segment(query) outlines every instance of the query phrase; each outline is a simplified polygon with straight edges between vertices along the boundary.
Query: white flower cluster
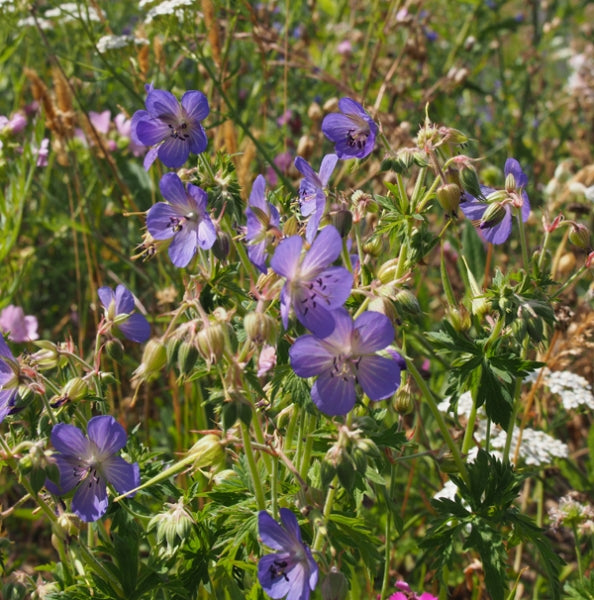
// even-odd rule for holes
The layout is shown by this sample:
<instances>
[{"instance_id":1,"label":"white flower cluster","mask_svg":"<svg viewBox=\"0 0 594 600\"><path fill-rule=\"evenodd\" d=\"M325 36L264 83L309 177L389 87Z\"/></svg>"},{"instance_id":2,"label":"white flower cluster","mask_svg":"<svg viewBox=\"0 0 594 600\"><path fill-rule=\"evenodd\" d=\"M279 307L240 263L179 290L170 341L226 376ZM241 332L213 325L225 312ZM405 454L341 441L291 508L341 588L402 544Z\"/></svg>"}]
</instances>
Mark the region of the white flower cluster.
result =
<instances>
[{"instance_id":1,"label":"white flower cluster","mask_svg":"<svg viewBox=\"0 0 594 600\"><path fill-rule=\"evenodd\" d=\"M104 53L110 50L116 50L127 46L133 43L137 45L141 45L148 44L148 40L136 38L131 35L105 35L100 38L97 43L97 48L100 53Z\"/></svg>"},{"instance_id":2,"label":"white flower cluster","mask_svg":"<svg viewBox=\"0 0 594 600\"><path fill-rule=\"evenodd\" d=\"M567 458L569 453L568 446L562 442L541 431L529 428L523 428L522 437L519 452L519 457L526 465L545 466L552 464L555 458ZM491 428L490 449L491 453L501 459L503 457L500 451L504 449L507 437L507 433L495 424ZM486 416L483 405L477 412L477 427L473 437L480 443L486 441ZM472 398L470 392L466 392L459 397L457 405L457 415L469 418L472 406ZM515 451L519 438L519 428L515 427L512 435L511 452ZM438 404L439 411L448 412L449 398ZM467 459L470 463L475 460L478 448L474 447L469 453Z\"/></svg>"},{"instance_id":3,"label":"white flower cluster","mask_svg":"<svg viewBox=\"0 0 594 600\"><path fill-rule=\"evenodd\" d=\"M83 7L75 2L67 2L49 10L45 11L44 16L46 19L53 18L59 18L63 24L64 23L79 20L99 22L106 15L102 12L101 16L94 7L90 6Z\"/></svg>"},{"instance_id":4,"label":"white flower cluster","mask_svg":"<svg viewBox=\"0 0 594 600\"><path fill-rule=\"evenodd\" d=\"M569 371L550 371L546 368L542 382L549 388L550 392L559 396L563 405L566 410L572 410L584 405L591 409L594 409L594 397L591 386L586 379L576 374Z\"/></svg>"},{"instance_id":5,"label":"white flower cluster","mask_svg":"<svg viewBox=\"0 0 594 600\"><path fill-rule=\"evenodd\" d=\"M194 5L194 0L165 0L149 10L145 19L145 24L151 23L156 16L173 15L181 22L183 22L185 18L184 8ZM147 2L141 2L144 6Z\"/></svg>"}]
</instances>

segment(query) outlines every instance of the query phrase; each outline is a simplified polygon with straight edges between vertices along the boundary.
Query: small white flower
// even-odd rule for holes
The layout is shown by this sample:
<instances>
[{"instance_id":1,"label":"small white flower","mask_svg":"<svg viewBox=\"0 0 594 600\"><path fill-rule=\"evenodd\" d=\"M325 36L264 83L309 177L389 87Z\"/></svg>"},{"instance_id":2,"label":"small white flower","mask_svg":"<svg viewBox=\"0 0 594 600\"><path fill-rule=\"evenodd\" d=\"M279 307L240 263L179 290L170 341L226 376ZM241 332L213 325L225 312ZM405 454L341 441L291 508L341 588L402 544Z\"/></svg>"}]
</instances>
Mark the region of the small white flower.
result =
<instances>
[{"instance_id":1,"label":"small white flower","mask_svg":"<svg viewBox=\"0 0 594 600\"><path fill-rule=\"evenodd\" d=\"M150 9L145 19L145 24L151 23L156 16L173 15L181 22L183 22L185 17L184 8L189 7L194 5L194 0L165 0L158 5Z\"/></svg>"},{"instance_id":2,"label":"small white flower","mask_svg":"<svg viewBox=\"0 0 594 600\"><path fill-rule=\"evenodd\" d=\"M122 48L130 44L133 40L133 36L129 35L105 35L100 38L97 43L97 48L100 53L104 53L109 50L113 50Z\"/></svg>"}]
</instances>

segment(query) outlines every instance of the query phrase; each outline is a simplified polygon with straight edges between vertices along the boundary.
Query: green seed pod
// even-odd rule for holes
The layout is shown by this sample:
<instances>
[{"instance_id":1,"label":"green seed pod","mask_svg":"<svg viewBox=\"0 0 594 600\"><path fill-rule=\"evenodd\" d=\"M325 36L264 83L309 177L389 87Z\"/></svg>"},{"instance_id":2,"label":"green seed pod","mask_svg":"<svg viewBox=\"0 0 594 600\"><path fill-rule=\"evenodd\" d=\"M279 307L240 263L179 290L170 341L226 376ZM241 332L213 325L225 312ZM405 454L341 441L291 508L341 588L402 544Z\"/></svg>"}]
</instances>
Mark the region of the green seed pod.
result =
<instances>
[{"instance_id":1,"label":"green seed pod","mask_svg":"<svg viewBox=\"0 0 594 600\"><path fill-rule=\"evenodd\" d=\"M408 385L403 386L401 385L397 391L394 397L394 409L401 415L406 415L412 412L414 406L414 402L411 395Z\"/></svg>"},{"instance_id":2,"label":"green seed pod","mask_svg":"<svg viewBox=\"0 0 594 600\"><path fill-rule=\"evenodd\" d=\"M200 355L206 360L209 365L217 361L222 357L225 347L225 333L226 323L210 323L196 334L196 342Z\"/></svg>"},{"instance_id":3,"label":"green seed pod","mask_svg":"<svg viewBox=\"0 0 594 600\"><path fill-rule=\"evenodd\" d=\"M80 377L74 377L67 382L62 389L62 395L66 397L70 400L75 402L82 400L87 396L88 392L88 386L87 382Z\"/></svg>"},{"instance_id":4,"label":"green seed pod","mask_svg":"<svg viewBox=\"0 0 594 600\"><path fill-rule=\"evenodd\" d=\"M499 202L495 202L490 204L483 214L479 227L482 228L489 228L494 226L500 223L505 217L507 213L503 205Z\"/></svg>"},{"instance_id":5,"label":"green seed pod","mask_svg":"<svg viewBox=\"0 0 594 600\"><path fill-rule=\"evenodd\" d=\"M590 237L590 233L587 227L581 224L576 223L572 225L569 234L569 239L572 244L581 249L587 249L591 248Z\"/></svg>"},{"instance_id":6,"label":"green seed pod","mask_svg":"<svg viewBox=\"0 0 594 600\"><path fill-rule=\"evenodd\" d=\"M225 458L224 447L219 436L212 434L207 434L198 440L188 451L188 456L194 457L193 468L204 468L220 464Z\"/></svg>"},{"instance_id":7,"label":"green seed pod","mask_svg":"<svg viewBox=\"0 0 594 600\"><path fill-rule=\"evenodd\" d=\"M167 357L165 346L160 340L153 338L146 343L143 354L141 363L134 373L134 378L144 382L149 381L157 377L161 369L166 365Z\"/></svg>"},{"instance_id":8,"label":"green seed pod","mask_svg":"<svg viewBox=\"0 0 594 600\"><path fill-rule=\"evenodd\" d=\"M113 360L117 362L121 361L123 357L123 345L119 340L115 339L111 339L106 342L105 347L108 356Z\"/></svg>"},{"instance_id":9,"label":"green seed pod","mask_svg":"<svg viewBox=\"0 0 594 600\"><path fill-rule=\"evenodd\" d=\"M336 467L327 460L323 460L320 464L320 475L322 488L326 488L330 485L333 480L336 473Z\"/></svg>"},{"instance_id":10,"label":"green seed pod","mask_svg":"<svg viewBox=\"0 0 594 600\"><path fill-rule=\"evenodd\" d=\"M417 315L421 313L420 305L415 295L410 290L404 289L400 289L393 298L394 304L398 313L402 315Z\"/></svg>"},{"instance_id":11,"label":"green seed pod","mask_svg":"<svg viewBox=\"0 0 594 600\"><path fill-rule=\"evenodd\" d=\"M480 188L480 185L476 171L471 167L463 167L460 173L460 180L463 187L469 194L476 198L484 198Z\"/></svg>"},{"instance_id":12,"label":"green seed pod","mask_svg":"<svg viewBox=\"0 0 594 600\"><path fill-rule=\"evenodd\" d=\"M285 222L283 228L283 236L289 237L298 233L299 225L295 215L291 215Z\"/></svg>"},{"instance_id":13,"label":"green seed pod","mask_svg":"<svg viewBox=\"0 0 594 600\"><path fill-rule=\"evenodd\" d=\"M441 207L449 214L456 212L460 202L461 195L461 191L458 185L454 183L450 183L441 186L436 190L436 195Z\"/></svg>"},{"instance_id":14,"label":"green seed pod","mask_svg":"<svg viewBox=\"0 0 594 600\"><path fill-rule=\"evenodd\" d=\"M351 457L356 471L362 475L364 475L366 471L367 467L367 456L365 452L361 447L355 446L351 452Z\"/></svg>"},{"instance_id":15,"label":"green seed pod","mask_svg":"<svg viewBox=\"0 0 594 600\"><path fill-rule=\"evenodd\" d=\"M278 324L274 318L264 313L252 311L246 314L244 318L244 328L249 339L256 344L261 344L266 342L272 345L276 342L278 331Z\"/></svg>"},{"instance_id":16,"label":"green seed pod","mask_svg":"<svg viewBox=\"0 0 594 600\"><path fill-rule=\"evenodd\" d=\"M382 252L383 248L383 239L379 236L375 236L367 241L362 245L362 249L364 253L375 257L379 256Z\"/></svg>"},{"instance_id":17,"label":"green seed pod","mask_svg":"<svg viewBox=\"0 0 594 600\"><path fill-rule=\"evenodd\" d=\"M180 343L177 354L177 363L180 373L186 375L191 372L191 371L196 364L199 355L198 350L194 344L185 340Z\"/></svg>"}]
</instances>

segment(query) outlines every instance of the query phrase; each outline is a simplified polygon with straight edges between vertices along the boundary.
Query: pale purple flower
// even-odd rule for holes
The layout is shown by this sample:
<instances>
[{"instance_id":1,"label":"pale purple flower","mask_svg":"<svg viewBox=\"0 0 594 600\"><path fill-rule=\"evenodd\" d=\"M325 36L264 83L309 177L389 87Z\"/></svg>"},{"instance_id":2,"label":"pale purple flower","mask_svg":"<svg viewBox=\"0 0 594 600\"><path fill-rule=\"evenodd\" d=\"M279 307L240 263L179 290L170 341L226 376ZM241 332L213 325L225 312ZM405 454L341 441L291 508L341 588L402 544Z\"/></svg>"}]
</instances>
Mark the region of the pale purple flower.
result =
<instances>
[{"instance_id":1,"label":"pale purple flower","mask_svg":"<svg viewBox=\"0 0 594 600\"><path fill-rule=\"evenodd\" d=\"M105 110L100 113L93 111L89 111L89 120L95 129L100 133L105 135L109 132L111 121L111 114L110 110Z\"/></svg>"},{"instance_id":2,"label":"pale purple flower","mask_svg":"<svg viewBox=\"0 0 594 600\"><path fill-rule=\"evenodd\" d=\"M296 157L295 162L295 166L300 173L305 176L300 183L299 193L301 212L303 216L311 216L306 229L306 239L310 244L316 235L321 220L325 210L326 200L326 196L325 189L338 160L338 156L334 154L325 155L322 160L319 174L315 172L308 162L300 156Z\"/></svg>"},{"instance_id":3,"label":"pale purple flower","mask_svg":"<svg viewBox=\"0 0 594 600\"><path fill-rule=\"evenodd\" d=\"M33 153L37 155L36 166L41 167L45 167L48 165L49 149L49 138L43 138L39 149L33 148Z\"/></svg>"},{"instance_id":4,"label":"pale purple flower","mask_svg":"<svg viewBox=\"0 0 594 600\"><path fill-rule=\"evenodd\" d=\"M381 400L393 395L400 383L401 366L391 353L386 356L381 356L376 353L386 349L394 340L394 329L389 319L381 313L369 311L364 312L354 321L346 309L341 308L334 312L335 327L331 334L322 338L312 335L305 335L298 338L289 351L291 366L297 375L304 378L318 376L311 390L312 400L321 411L328 415L345 415L354 407L356 396L356 384L359 384L367 396L373 401Z\"/></svg>"},{"instance_id":5,"label":"pale purple flower","mask_svg":"<svg viewBox=\"0 0 594 600\"><path fill-rule=\"evenodd\" d=\"M251 262L263 273L267 272L266 260L267 254L267 248L271 235L271 230L279 228L280 218L278 210L271 204L266 201L265 194L266 181L262 175L258 175L253 184L246 211L247 223L247 228L246 239L248 243L248 256Z\"/></svg>"},{"instance_id":6,"label":"pale purple flower","mask_svg":"<svg viewBox=\"0 0 594 600\"><path fill-rule=\"evenodd\" d=\"M159 185L162 195L169 203L160 202L151 207L147 214L147 228L152 237L156 240L163 240L173 238L168 250L170 258L175 266L184 267L188 265L198 248L206 250L211 248L216 240L216 230L207 211L207 193L199 187L192 184L184 185L176 173L167 173L162 177Z\"/></svg>"},{"instance_id":7,"label":"pale purple flower","mask_svg":"<svg viewBox=\"0 0 594 600\"><path fill-rule=\"evenodd\" d=\"M318 581L318 567L308 546L304 544L296 517L289 509L280 508L281 525L277 522L265 511L260 511L258 516L259 534L264 544L278 552L261 557L258 566L258 579L263 589L271 598L278 599L285 597L289 600L308 600Z\"/></svg>"},{"instance_id":8,"label":"pale purple flower","mask_svg":"<svg viewBox=\"0 0 594 600\"><path fill-rule=\"evenodd\" d=\"M27 121L25 116L20 112L16 112L9 118L5 117L7 116L0 115L0 132L4 133L5 132L11 134L19 133L26 127Z\"/></svg>"},{"instance_id":9,"label":"pale purple flower","mask_svg":"<svg viewBox=\"0 0 594 600\"><path fill-rule=\"evenodd\" d=\"M60 423L54 426L51 433L51 441L58 454L54 455L59 471L59 481L57 485L53 481L46 480L46 487L52 493L61 495L76 489L72 501L72 510L82 520L86 522L96 521L105 514L108 504L106 483L110 483L120 495L140 486L140 478L138 462L131 464L116 454L127 443L127 436L122 426L111 416L97 416L90 419L87 425L88 438L74 425ZM129 497L135 494L130 492Z\"/></svg>"},{"instance_id":10,"label":"pale purple flower","mask_svg":"<svg viewBox=\"0 0 594 600\"><path fill-rule=\"evenodd\" d=\"M275 156L273 160L276 167L285 175L292 163L292 155L288 150ZM266 174L266 178L271 186L275 186L278 182L278 176L276 172L272 166L268 166Z\"/></svg>"},{"instance_id":11,"label":"pale purple flower","mask_svg":"<svg viewBox=\"0 0 594 600\"><path fill-rule=\"evenodd\" d=\"M150 325L146 319L142 314L134 312L135 308L134 296L124 285L120 284L116 288L115 292L107 286L99 288L98 293L101 303L105 310L105 320L104 329L107 331L114 325L118 327L127 339L137 342L144 342L150 337Z\"/></svg>"},{"instance_id":12,"label":"pale purple flower","mask_svg":"<svg viewBox=\"0 0 594 600\"><path fill-rule=\"evenodd\" d=\"M287 279L281 293L281 316L284 327L288 327L289 312L292 306L298 320L313 333L322 337L331 333L334 328L333 311L342 306L350 294L353 280L352 274L344 267L330 266L339 256L342 248L341 237L334 226L327 226L318 234L309 250L302 259L301 254L303 239L298 236L291 236L280 243L272 257L270 265L275 272Z\"/></svg>"},{"instance_id":13,"label":"pale purple flower","mask_svg":"<svg viewBox=\"0 0 594 600\"><path fill-rule=\"evenodd\" d=\"M16 372L16 361L2 335L0 333L0 424L6 416L12 412L16 402L18 385L17 384L18 378Z\"/></svg>"},{"instance_id":14,"label":"pale purple flower","mask_svg":"<svg viewBox=\"0 0 594 600\"><path fill-rule=\"evenodd\" d=\"M509 238L512 228L512 210L520 210L523 222L527 221L530 211L530 204L528 196L525 190L528 180L517 160L513 158L508 158L505 164L504 171L506 178L505 189L498 191L486 186L480 186L483 199L475 198L466 191L463 195L460 207L465 216L472 221L481 236L490 243L497 244L503 243Z\"/></svg>"},{"instance_id":15,"label":"pale purple flower","mask_svg":"<svg viewBox=\"0 0 594 600\"><path fill-rule=\"evenodd\" d=\"M10 340L18 343L35 340L39 337L37 332L38 326L37 317L24 314L23 308L13 305L8 305L0 312L0 331L8 334Z\"/></svg>"},{"instance_id":16,"label":"pale purple flower","mask_svg":"<svg viewBox=\"0 0 594 600\"><path fill-rule=\"evenodd\" d=\"M346 97L339 100L338 107L341 112L327 115L322 121L322 130L325 136L335 144L335 151L339 159L362 158L367 156L373 151L378 128L374 121L358 102L350 98Z\"/></svg>"},{"instance_id":17,"label":"pale purple flower","mask_svg":"<svg viewBox=\"0 0 594 600\"><path fill-rule=\"evenodd\" d=\"M263 376L276 366L277 359L276 354L276 348L265 343L261 350L258 360L258 366L257 377L262 377Z\"/></svg>"},{"instance_id":18,"label":"pale purple flower","mask_svg":"<svg viewBox=\"0 0 594 600\"><path fill-rule=\"evenodd\" d=\"M157 157L169 168L179 168L187 161L190 152L198 155L206 149L207 139L205 131L201 123L209 114L208 100L202 92L194 90L185 92L180 103L170 91L155 89L149 86L146 102L146 109L135 112L132 118L131 137L135 143L154 147L145 155L144 166L147 171Z\"/></svg>"}]
</instances>

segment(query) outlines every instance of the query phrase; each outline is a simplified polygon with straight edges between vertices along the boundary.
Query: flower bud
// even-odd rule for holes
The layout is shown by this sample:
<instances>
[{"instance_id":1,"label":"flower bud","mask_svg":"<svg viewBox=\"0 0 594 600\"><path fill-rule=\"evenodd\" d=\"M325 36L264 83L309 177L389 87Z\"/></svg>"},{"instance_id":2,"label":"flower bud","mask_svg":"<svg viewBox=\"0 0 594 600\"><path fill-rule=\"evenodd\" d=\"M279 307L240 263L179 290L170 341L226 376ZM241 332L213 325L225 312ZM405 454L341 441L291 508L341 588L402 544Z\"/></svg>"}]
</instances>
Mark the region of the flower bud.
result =
<instances>
[{"instance_id":1,"label":"flower bud","mask_svg":"<svg viewBox=\"0 0 594 600\"><path fill-rule=\"evenodd\" d=\"M483 215L479 224L479 229L489 228L493 227L498 224L501 223L507 214L505 208L502 203L498 202L493 202L488 206Z\"/></svg>"},{"instance_id":2,"label":"flower bud","mask_svg":"<svg viewBox=\"0 0 594 600\"><path fill-rule=\"evenodd\" d=\"M367 457L365 451L356 445L351 452L351 457L356 471L362 475L364 475L367 469Z\"/></svg>"},{"instance_id":3,"label":"flower bud","mask_svg":"<svg viewBox=\"0 0 594 600\"><path fill-rule=\"evenodd\" d=\"M152 338L146 343L140 365L134 372L133 378L137 384L140 381L147 382L157 377L160 371L167 364L167 354L164 344L158 339Z\"/></svg>"},{"instance_id":4,"label":"flower bud","mask_svg":"<svg viewBox=\"0 0 594 600\"><path fill-rule=\"evenodd\" d=\"M191 514L186 508L182 497L178 502L174 504L170 503L165 504L168 508L167 512L160 513L153 516L149 521L147 530L150 531L156 528L156 542L162 546L164 541L166 544L165 554L171 554L179 543L183 542L189 535L195 522Z\"/></svg>"},{"instance_id":5,"label":"flower bud","mask_svg":"<svg viewBox=\"0 0 594 600\"><path fill-rule=\"evenodd\" d=\"M332 567L330 571L323 581L320 589L321 589L322 600L345 600L348 594L349 589L348 582L344 574L336 569L336 567Z\"/></svg>"},{"instance_id":6,"label":"flower bud","mask_svg":"<svg viewBox=\"0 0 594 600\"><path fill-rule=\"evenodd\" d=\"M34 341L35 346L42 348L31 356L31 361L37 368L42 370L55 368L60 361L60 356L58 348L54 343L44 340Z\"/></svg>"},{"instance_id":7,"label":"flower bud","mask_svg":"<svg viewBox=\"0 0 594 600\"><path fill-rule=\"evenodd\" d=\"M377 276L380 281L384 284L391 282L395 279L397 273L399 261L398 257L388 260L382 264L379 268L377 272Z\"/></svg>"},{"instance_id":8,"label":"flower bud","mask_svg":"<svg viewBox=\"0 0 594 600\"><path fill-rule=\"evenodd\" d=\"M117 362L121 361L123 357L123 345L119 340L115 339L111 339L106 342L105 347L106 352L109 357L113 360Z\"/></svg>"},{"instance_id":9,"label":"flower bud","mask_svg":"<svg viewBox=\"0 0 594 600\"><path fill-rule=\"evenodd\" d=\"M515 177L512 173L508 173L505 180L505 190L508 192L512 192L516 190L516 181Z\"/></svg>"},{"instance_id":10,"label":"flower bud","mask_svg":"<svg viewBox=\"0 0 594 600\"><path fill-rule=\"evenodd\" d=\"M474 168L466 166L460 170L460 180L463 187L469 194L478 199L482 198L483 194L481 190L479 182L478 177Z\"/></svg>"},{"instance_id":11,"label":"flower bud","mask_svg":"<svg viewBox=\"0 0 594 600\"><path fill-rule=\"evenodd\" d=\"M382 251L383 247L383 241L380 236L376 236L363 243L362 248L363 252L372 256L376 257L380 255Z\"/></svg>"},{"instance_id":12,"label":"flower bud","mask_svg":"<svg viewBox=\"0 0 594 600\"><path fill-rule=\"evenodd\" d=\"M313 121L318 121L322 118L323 114L322 108L320 106L317 102L313 102L308 108L307 114L309 118Z\"/></svg>"},{"instance_id":13,"label":"flower bud","mask_svg":"<svg viewBox=\"0 0 594 600\"><path fill-rule=\"evenodd\" d=\"M391 322L398 322L399 316L396 311L393 301L389 298L384 296L376 296L369 302L368 306L368 310L378 312L383 314L389 318Z\"/></svg>"},{"instance_id":14,"label":"flower bud","mask_svg":"<svg viewBox=\"0 0 594 600\"><path fill-rule=\"evenodd\" d=\"M441 186L437 189L436 194L441 207L448 213L455 213L459 205L461 196L461 191L458 185L454 183L450 183Z\"/></svg>"},{"instance_id":15,"label":"flower bud","mask_svg":"<svg viewBox=\"0 0 594 600\"><path fill-rule=\"evenodd\" d=\"M180 373L186 375L191 372L191 371L196 364L199 355L198 350L192 342L185 340L180 343L177 354L177 365Z\"/></svg>"},{"instance_id":16,"label":"flower bud","mask_svg":"<svg viewBox=\"0 0 594 600\"><path fill-rule=\"evenodd\" d=\"M88 385L86 381L80 377L74 377L68 381L62 389L62 395L68 398L69 400L74 402L82 400L87 397L88 391Z\"/></svg>"},{"instance_id":17,"label":"flower bud","mask_svg":"<svg viewBox=\"0 0 594 600\"><path fill-rule=\"evenodd\" d=\"M196 334L196 342L200 355L206 360L209 365L217 361L222 357L225 347L225 333L226 323L209 323Z\"/></svg>"},{"instance_id":18,"label":"flower bud","mask_svg":"<svg viewBox=\"0 0 594 600\"><path fill-rule=\"evenodd\" d=\"M353 216L351 212L342 208L332 215L332 223L335 227L339 233L342 238L344 238L347 236L351 229L353 221Z\"/></svg>"},{"instance_id":19,"label":"flower bud","mask_svg":"<svg viewBox=\"0 0 594 600\"><path fill-rule=\"evenodd\" d=\"M224 449L221 439L216 434L207 434L198 440L188 451L188 456L194 457L193 467L196 469L208 467L219 464L223 461L225 456Z\"/></svg>"},{"instance_id":20,"label":"flower bud","mask_svg":"<svg viewBox=\"0 0 594 600\"><path fill-rule=\"evenodd\" d=\"M256 344L260 344L267 342L270 344L275 344L278 333L278 326L276 320L272 317L264 313L251 311L244 316L244 328L249 339Z\"/></svg>"},{"instance_id":21,"label":"flower bud","mask_svg":"<svg viewBox=\"0 0 594 600\"><path fill-rule=\"evenodd\" d=\"M409 385L401 385L397 391L394 397L394 409L401 415L406 415L412 412L414 406L414 402L411 395Z\"/></svg>"},{"instance_id":22,"label":"flower bud","mask_svg":"<svg viewBox=\"0 0 594 600\"><path fill-rule=\"evenodd\" d=\"M577 247L581 249L587 249L591 248L590 237L590 233L587 227L581 224L577 223L571 225L571 229L568 236L571 243Z\"/></svg>"},{"instance_id":23,"label":"flower bud","mask_svg":"<svg viewBox=\"0 0 594 600\"><path fill-rule=\"evenodd\" d=\"M409 290L405 289L401 289L394 295L393 299L397 312L402 315L417 315L421 313L420 305L415 295Z\"/></svg>"},{"instance_id":24,"label":"flower bud","mask_svg":"<svg viewBox=\"0 0 594 600\"><path fill-rule=\"evenodd\" d=\"M211 249L215 257L220 260L225 260L228 256L230 251L230 247L231 239L228 233L221 231L218 233L214 243Z\"/></svg>"}]
</instances>

